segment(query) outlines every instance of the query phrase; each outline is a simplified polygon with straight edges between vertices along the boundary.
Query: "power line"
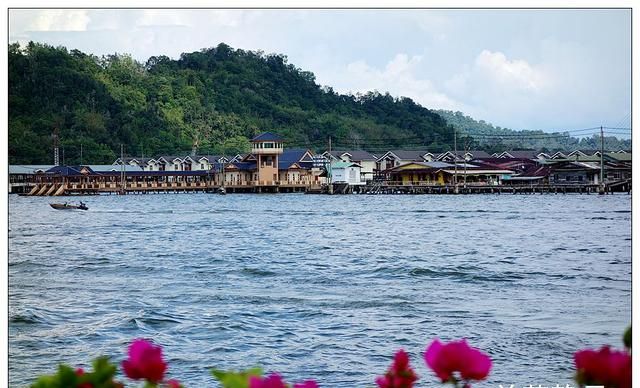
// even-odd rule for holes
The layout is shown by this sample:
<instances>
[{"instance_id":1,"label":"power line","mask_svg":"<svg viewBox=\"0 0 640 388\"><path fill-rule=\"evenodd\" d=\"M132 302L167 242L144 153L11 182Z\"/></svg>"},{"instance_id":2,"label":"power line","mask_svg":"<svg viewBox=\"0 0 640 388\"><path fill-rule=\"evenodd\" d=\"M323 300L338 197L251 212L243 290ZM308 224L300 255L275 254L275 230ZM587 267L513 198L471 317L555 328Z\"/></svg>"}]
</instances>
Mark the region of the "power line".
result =
<instances>
[{"instance_id":1,"label":"power line","mask_svg":"<svg viewBox=\"0 0 640 388\"><path fill-rule=\"evenodd\" d=\"M621 127L603 127L601 128L608 129L617 129L627 131L631 131L631 128Z\"/></svg>"}]
</instances>

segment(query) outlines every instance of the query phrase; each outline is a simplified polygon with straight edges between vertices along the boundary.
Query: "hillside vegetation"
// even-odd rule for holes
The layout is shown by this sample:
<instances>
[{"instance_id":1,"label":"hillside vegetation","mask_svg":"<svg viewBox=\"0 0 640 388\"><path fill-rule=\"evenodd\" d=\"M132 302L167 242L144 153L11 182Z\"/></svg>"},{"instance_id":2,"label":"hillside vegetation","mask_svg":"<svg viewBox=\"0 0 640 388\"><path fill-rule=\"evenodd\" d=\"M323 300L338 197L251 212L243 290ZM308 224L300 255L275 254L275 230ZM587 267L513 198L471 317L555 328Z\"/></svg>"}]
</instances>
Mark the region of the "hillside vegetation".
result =
<instances>
[{"instance_id":1,"label":"hillside vegetation","mask_svg":"<svg viewBox=\"0 0 640 388\"><path fill-rule=\"evenodd\" d=\"M600 134L580 138L572 137L570 132L558 132L550 133L539 130L526 130L516 131L506 128L496 127L482 120L476 120L458 111L437 110L436 112L440 115L451 125L459 130L461 134L466 134L472 137L476 146L491 153L507 150L527 149L532 150L540 150L549 152L580 149L585 150L596 150L601 148ZM604 146L606 150L616 151L622 149L631 150L631 140L624 140L604 134ZM598 132L595 130L590 133Z\"/></svg>"},{"instance_id":2,"label":"hillside vegetation","mask_svg":"<svg viewBox=\"0 0 640 388\"><path fill-rule=\"evenodd\" d=\"M453 149L453 126L464 128L457 114L449 115L422 107L410 99L372 92L362 95L337 94L331 87L317 85L313 74L289 64L285 55L234 49L224 44L192 53L185 53L175 60L162 56L151 57L144 63L136 62L130 55L117 54L99 57L78 51L31 42L25 47L9 44L8 63L9 91L9 163L36 164L52 164L54 138L59 139L61 161L66 164L87 163L110 163L119 155L121 144L127 156L150 156L196 152L200 154L232 154L248 151L250 137L267 130L280 134L286 139L286 147L305 147L319 151L327 148L330 135L334 148L354 148L375 151L402 148L421 148L438 152ZM477 143L458 135L459 143L491 147L497 144ZM523 145L507 144L512 148Z\"/></svg>"}]
</instances>

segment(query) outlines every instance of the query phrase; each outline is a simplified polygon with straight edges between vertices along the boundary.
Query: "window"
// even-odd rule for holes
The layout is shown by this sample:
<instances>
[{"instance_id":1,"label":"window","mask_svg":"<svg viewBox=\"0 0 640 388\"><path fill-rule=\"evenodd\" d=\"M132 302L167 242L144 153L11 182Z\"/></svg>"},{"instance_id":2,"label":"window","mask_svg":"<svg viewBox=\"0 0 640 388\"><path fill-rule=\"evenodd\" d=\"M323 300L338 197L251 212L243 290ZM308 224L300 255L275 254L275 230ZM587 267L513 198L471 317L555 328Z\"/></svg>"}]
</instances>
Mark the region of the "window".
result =
<instances>
[{"instance_id":1,"label":"window","mask_svg":"<svg viewBox=\"0 0 640 388\"><path fill-rule=\"evenodd\" d=\"M205 168L204 163L201 163L200 166L201 169L204 169Z\"/></svg>"}]
</instances>

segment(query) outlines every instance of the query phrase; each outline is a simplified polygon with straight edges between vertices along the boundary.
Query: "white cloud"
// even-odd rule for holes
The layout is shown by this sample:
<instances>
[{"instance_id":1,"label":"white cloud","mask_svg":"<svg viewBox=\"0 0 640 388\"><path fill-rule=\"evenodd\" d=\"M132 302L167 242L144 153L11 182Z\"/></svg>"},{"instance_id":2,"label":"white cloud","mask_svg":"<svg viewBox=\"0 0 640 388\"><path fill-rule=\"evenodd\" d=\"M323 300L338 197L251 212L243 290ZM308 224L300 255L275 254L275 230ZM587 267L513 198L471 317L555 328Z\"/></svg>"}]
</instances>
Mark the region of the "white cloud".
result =
<instances>
[{"instance_id":1,"label":"white cloud","mask_svg":"<svg viewBox=\"0 0 640 388\"><path fill-rule=\"evenodd\" d=\"M530 64L523 60L510 60L501 52L492 52L484 49L477 57L475 61L475 65L478 71L502 87L514 87L522 89L536 91L545 87L546 79L544 74L540 71L533 68Z\"/></svg>"},{"instance_id":2,"label":"white cloud","mask_svg":"<svg viewBox=\"0 0 640 388\"><path fill-rule=\"evenodd\" d=\"M86 31L90 18L87 10L68 10L62 9L60 10L43 10L37 11L36 15L31 19L29 24L26 26L26 30L35 31Z\"/></svg>"},{"instance_id":3,"label":"white cloud","mask_svg":"<svg viewBox=\"0 0 640 388\"><path fill-rule=\"evenodd\" d=\"M349 83L343 91L359 92L363 93L368 91L377 90L382 93L387 92L395 96L403 96L411 98L418 103L429 108L455 109L459 108L460 104L438 91L430 80L421 78L418 75L423 58L422 56L413 56L409 58L408 54L400 53L387 63L384 70L377 69L360 60L347 65L347 72Z\"/></svg>"}]
</instances>

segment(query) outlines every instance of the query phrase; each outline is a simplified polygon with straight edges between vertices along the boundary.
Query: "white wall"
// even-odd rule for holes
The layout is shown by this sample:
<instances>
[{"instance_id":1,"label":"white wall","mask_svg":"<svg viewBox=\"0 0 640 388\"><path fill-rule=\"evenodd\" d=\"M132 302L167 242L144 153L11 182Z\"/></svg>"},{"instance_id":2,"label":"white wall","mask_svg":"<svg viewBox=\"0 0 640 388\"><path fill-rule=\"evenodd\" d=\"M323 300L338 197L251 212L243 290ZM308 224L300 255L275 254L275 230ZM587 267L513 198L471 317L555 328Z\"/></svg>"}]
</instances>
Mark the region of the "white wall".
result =
<instances>
[{"instance_id":1,"label":"white wall","mask_svg":"<svg viewBox=\"0 0 640 388\"><path fill-rule=\"evenodd\" d=\"M332 176L332 183L348 183L351 185L360 185L365 183L361 181L360 171L360 167L355 167L337 168L333 167L331 172Z\"/></svg>"}]
</instances>

